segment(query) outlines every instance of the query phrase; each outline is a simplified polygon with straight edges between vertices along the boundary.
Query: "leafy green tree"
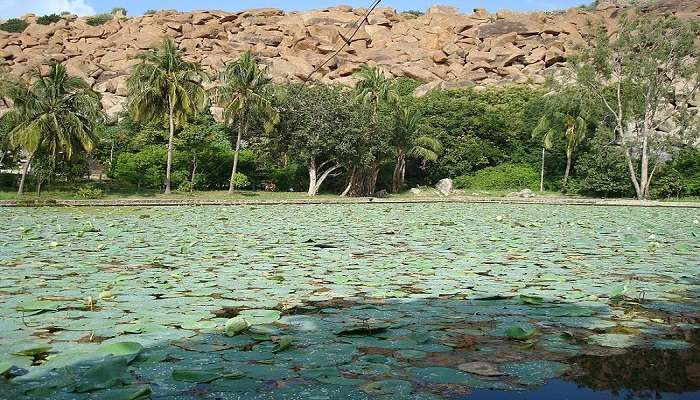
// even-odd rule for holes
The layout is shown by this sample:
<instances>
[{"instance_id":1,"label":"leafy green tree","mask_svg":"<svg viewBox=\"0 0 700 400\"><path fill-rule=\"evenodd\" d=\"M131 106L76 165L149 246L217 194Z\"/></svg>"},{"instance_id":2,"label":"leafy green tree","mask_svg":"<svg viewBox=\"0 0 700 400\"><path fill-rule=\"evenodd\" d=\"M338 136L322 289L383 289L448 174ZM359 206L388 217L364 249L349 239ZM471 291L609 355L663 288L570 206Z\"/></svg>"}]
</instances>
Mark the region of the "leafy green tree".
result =
<instances>
[{"instance_id":1,"label":"leafy green tree","mask_svg":"<svg viewBox=\"0 0 700 400\"><path fill-rule=\"evenodd\" d=\"M690 130L686 129L687 123L697 117L697 108L688 107L688 102L697 95L700 73L700 53L696 44L699 28L695 21L685 22L673 16L649 16L644 15L631 18L622 18L618 32L612 35L601 31L588 47L580 51L579 56L572 59L571 66L579 89L602 104L614 119L615 143L623 150L630 178L639 199L649 198L649 189L656 170L675 142L693 140L684 137Z\"/></svg>"},{"instance_id":2,"label":"leafy green tree","mask_svg":"<svg viewBox=\"0 0 700 400\"><path fill-rule=\"evenodd\" d=\"M368 124L364 115L365 108L356 106L347 92L341 89L320 84L292 86L279 98L279 108L282 112L279 124L274 132L275 137L271 142L277 146L277 152L286 156L307 166L309 181L307 195L315 196L326 179L338 175L343 168L347 168L355 152L355 147L362 137L367 135Z\"/></svg>"},{"instance_id":3,"label":"leafy green tree","mask_svg":"<svg viewBox=\"0 0 700 400\"><path fill-rule=\"evenodd\" d=\"M395 112L394 132L392 138L392 145L395 151L396 162L393 175L392 186L392 191L396 193L400 192L405 185L406 162L408 157L416 158L425 161L436 161L442 150L442 146L436 138L422 134L424 128L421 126L422 114L407 107L398 106Z\"/></svg>"},{"instance_id":4,"label":"leafy green tree","mask_svg":"<svg viewBox=\"0 0 700 400\"><path fill-rule=\"evenodd\" d=\"M371 121L374 126L370 134L377 138L381 135L380 107L396 103L398 96L392 81L386 77L379 68L363 65L357 73L359 79L354 89L356 98L359 103L370 107L371 113ZM385 155L386 150L385 146L375 146L369 145L365 148L368 154L360 160L352 167L347 186L341 195L349 195L353 196L372 195L375 191L380 165ZM367 145L372 141L366 141Z\"/></svg>"},{"instance_id":5,"label":"leafy green tree","mask_svg":"<svg viewBox=\"0 0 700 400\"><path fill-rule=\"evenodd\" d=\"M143 188L159 188L163 184L165 172L163 167L165 159L167 158L166 149L159 145L150 145L145 147L140 151L136 153L125 152L118 155L115 160L110 171L109 176L115 180L118 181L135 185L139 190Z\"/></svg>"},{"instance_id":6,"label":"leafy green tree","mask_svg":"<svg viewBox=\"0 0 700 400\"><path fill-rule=\"evenodd\" d=\"M21 148L29 156L23 168L18 193L22 194L27 173L33 158L39 151L45 152L53 162L62 151L68 160L81 151L90 152L95 146L96 139L94 133L95 125L103 118L99 97L82 78L69 75L64 64L51 64L46 75L37 69L32 73L30 82L18 81L6 82L2 88L2 95L12 100L13 108L1 117L10 128L9 139L13 145Z\"/></svg>"},{"instance_id":7,"label":"leafy green tree","mask_svg":"<svg viewBox=\"0 0 700 400\"><path fill-rule=\"evenodd\" d=\"M566 167L563 179L563 187L566 188L571 168L574 153L584 140L588 129L588 111L575 93L565 93L559 96L551 97L543 114L533 132L533 136L542 140L543 146L540 179L540 191L543 191L544 177L544 161L545 149L551 150L556 139L561 136L565 140Z\"/></svg>"},{"instance_id":8,"label":"leafy green tree","mask_svg":"<svg viewBox=\"0 0 700 400\"><path fill-rule=\"evenodd\" d=\"M169 124L168 150L165 183L165 194L171 193L171 180L172 158L176 125L195 115L205 108L208 103L206 93L202 86L207 77L199 64L185 60L175 42L170 38L165 37L160 47L142 53L138 56L141 62L134 67L127 81L127 85L129 93L128 108L135 121L150 121L167 115Z\"/></svg>"},{"instance_id":9,"label":"leafy green tree","mask_svg":"<svg viewBox=\"0 0 700 400\"><path fill-rule=\"evenodd\" d=\"M228 64L220 78L221 84L215 88L215 102L223 108L223 114L226 124L230 126L237 123L237 133L229 193L233 193L235 188L233 179L237 171L239 154L242 140L247 136L251 123L261 123L265 131L270 132L279 120L278 112L274 108L269 97L270 79L267 74L267 68L260 68L251 54L247 51L236 61Z\"/></svg>"}]
</instances>

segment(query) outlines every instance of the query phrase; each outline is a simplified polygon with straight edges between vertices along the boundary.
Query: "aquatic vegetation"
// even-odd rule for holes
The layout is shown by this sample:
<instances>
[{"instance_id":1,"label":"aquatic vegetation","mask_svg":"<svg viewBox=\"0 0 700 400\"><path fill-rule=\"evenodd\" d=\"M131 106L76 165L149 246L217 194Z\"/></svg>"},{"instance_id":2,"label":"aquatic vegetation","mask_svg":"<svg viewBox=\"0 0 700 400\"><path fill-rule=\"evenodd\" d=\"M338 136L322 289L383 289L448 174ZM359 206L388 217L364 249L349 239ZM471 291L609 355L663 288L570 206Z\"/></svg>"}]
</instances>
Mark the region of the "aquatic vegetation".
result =
<instances>
[{"instance_id":1,"label":"aquatic vegetation","mask_svg":"<svg viewBox=\"0 0 700 400\"><path fill-rule=\"evenodd\" d=\"M353 399L414 397L433 399L480 389L528 389L560 377L588 382L603 358L642 351L658 354L697 354L696 332L700 315L700 242L697 210L637 208L443 204L377 205L248 206L0 209L0 390L15 399L162 398L193 395L242 399L327 397ZM690 375L682 382L686 389L700 384ZM677 357L690 365L700 364L695 356Z\"/></svg>"}]
</instances>

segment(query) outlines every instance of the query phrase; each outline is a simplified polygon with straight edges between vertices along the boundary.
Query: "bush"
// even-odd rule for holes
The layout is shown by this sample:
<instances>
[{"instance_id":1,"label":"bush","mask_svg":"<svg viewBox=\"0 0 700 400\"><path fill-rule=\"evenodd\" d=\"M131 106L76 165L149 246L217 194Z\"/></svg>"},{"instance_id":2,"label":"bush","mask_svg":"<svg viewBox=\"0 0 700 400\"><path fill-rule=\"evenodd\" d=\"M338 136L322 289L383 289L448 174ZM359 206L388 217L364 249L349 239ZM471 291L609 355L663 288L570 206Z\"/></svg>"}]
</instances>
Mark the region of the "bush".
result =
<instances>
[{"instance_id":1,"label":"bush","mask_svg":"<svg viewBox=\"0 0 700 400\"><path fill-rule=\"evenodd\" d=\"M112 9L111 14L115 14L120 13L124 16L128 15L127 14L127 9L122 7L116 7Z\"/></svg>"},{"instance_id":2,"label":"bush","mask_svg":"<svg viewBox=\"0 0 700 400\"><path fill-rule=\"evenodd\" d=\"M167 151L163 146L156 145L145 146L139 153L123 153L118 156L112 166L109 176L119 182L136 185L139 189L143 187L154 188L160 188L163 184L165 179L165 175Z\"/></svg>"},{"instance_id":3,"label":"bush","mask_svg":"<svg viewBox=\"0 0 700 400\"><path fill-rule=\"evenodd\" d=\"M485 168L472 175L457 177L454 181L455 187L459 189L498 190L519 190L525 188L535 189L538 184L538 172L528 165L522 164L505 163L494 167Z\"/></svg>"},{"instance_id":4,"label":"bush","mask_svg":"<svg viewBox=\"0 0 700 400\"><path fill-rule=\"evenodd\" d=\"M575 193L600 197L630 197L634 195L633 187L630 180L626 159L620 150L616 148L605 148L593 149L589 152L581 155L574 166L575 176L568 185L568 190Z\"/></svg>"},{"instance_id":5,"label":"bush","mask_svg":"<svg viewBox=\"0 0 700 400\"><path fill-rule=\"evenodd\" d=\"M233 176L231 180L235 189L241 189L246 187L250 185L250 182L248 178L245 174L238 172Z\"/></svg>"},{"instance_id":6,"label":"bush","mask_svg":"<svg viewBox=\"0 0 700 400\"><path fill-rule=\"evenodd\" d=\"M76 191L76 196L83 199L98 199L104 197L104 192L102 189L92 186L84 186L80 188Z\"/></svg>"},{"instance_id":7,"label":"bush","mask_svg":"<svg viewBox=\"0 0 700 400\"><path fill-rule=\"evenodd\" d=\"M29 24L25 21L17 18L12 18L1 24L0 25L0 30L12 33L21 33L26 29Z\"/></svg>"},{"instance_id":8,"label":"bush","mask_svg":"<svg viewBox=\"0 0 700 400\"><path fill-rule=\"evenodd\" d=\"M100 14L93 16L89 17L86 19L86 23L91 26L98 26L102 25L111 20L112 20L113 16L110 14Z\"/></svg>"},{"instance_id":9,"label":"bush","mask_svg":"<svg viewBox=\"0 0 700 400\"><path fill-rule=\"evenodd\" d=\"M144 15L152 15L157 13L157 10L153 9L149 9L144 12Z\"/></svg>"},{"instance_id":10,"label":"bush","mask_svg":"<svg viewBox=\"0 0 700 400\"><path fill-rule=\"evenodd\" d=\"M47 25L58 22L62 19L61 16L58 15L54 13L55 14L44 15L37 18L37 23L43 25Z\"/></svg>"},{"instance_id":11,"label":"bush","mask_svg":"<svg viewBox=\"0 0 700 400\"><path fill-rule=\"evenodd\" d=\"M669 161L660 173L658 178L651 182L651 193L653 197L660 198L664 198L695 197L700 196L700 149L685 149L676 154L673 159Z\"/></svg>"}]
</instances>

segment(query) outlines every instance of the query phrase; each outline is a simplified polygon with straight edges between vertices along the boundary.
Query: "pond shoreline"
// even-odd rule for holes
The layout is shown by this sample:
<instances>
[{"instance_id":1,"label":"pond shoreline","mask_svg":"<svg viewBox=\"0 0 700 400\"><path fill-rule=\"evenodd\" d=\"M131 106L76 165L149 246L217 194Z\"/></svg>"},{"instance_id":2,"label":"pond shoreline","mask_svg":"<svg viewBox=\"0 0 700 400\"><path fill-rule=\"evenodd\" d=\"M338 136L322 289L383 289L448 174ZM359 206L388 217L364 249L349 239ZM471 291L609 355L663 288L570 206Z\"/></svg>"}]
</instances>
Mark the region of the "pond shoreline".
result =
<instances>
[{"instance_id":1,"label":"pond shoreline","mask_svg":"<svg viewBox=\"0 0 700 400\"><path fill-rule=\"evenodd\" d=\"M370 197L330 199L326 198L274 199L223 199L219 200L213 199L125 199L79 200L54 199L40 200L0 200L0 207L36 207L40 206L73 207L108 207L131 206L193 206L222 205L275 205L350 204L410 204L433 203L465 203L526 204L567 205L608 206L641 207L680 208L700 208L700 202L669 202L648 200L644 201L629 199L571 198L537 197L533 198L501 197L454 196L444 197L426 197L409 198L382 198Z\"/></svg>"}]
</instances>

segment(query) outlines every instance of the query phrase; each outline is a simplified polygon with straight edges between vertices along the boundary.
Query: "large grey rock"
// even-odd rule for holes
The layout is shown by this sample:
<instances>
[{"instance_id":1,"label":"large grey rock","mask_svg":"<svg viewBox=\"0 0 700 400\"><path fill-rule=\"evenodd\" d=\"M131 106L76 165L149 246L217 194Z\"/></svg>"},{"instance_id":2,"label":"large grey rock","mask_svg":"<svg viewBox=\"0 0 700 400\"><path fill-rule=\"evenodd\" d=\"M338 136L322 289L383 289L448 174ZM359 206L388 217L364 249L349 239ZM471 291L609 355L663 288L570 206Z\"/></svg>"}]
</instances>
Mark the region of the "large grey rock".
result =
<instances>
[{"instance_id":1,"label":"large grey rock","mask_svg":"<svg viewBox=\"0 0 700 400\"><path fill-rule=\"evenodd\" d=\"M435 187L442 195L447 196L451 194L453 190L453 183L452 179L446 178L444 178L437 182L437 183Z\"/></svg>"},{"instance_id":2,"label":"large grey rock","mask_svg":"<svg viewBox=\"0 0 700 400\"><path fill-rule=\"evenodd\" d=\"M531 189L527 188L517 192L512 192L508 194L508 197L531 198L536 196L532 191Z\"/></svg>"}]
</instances>

